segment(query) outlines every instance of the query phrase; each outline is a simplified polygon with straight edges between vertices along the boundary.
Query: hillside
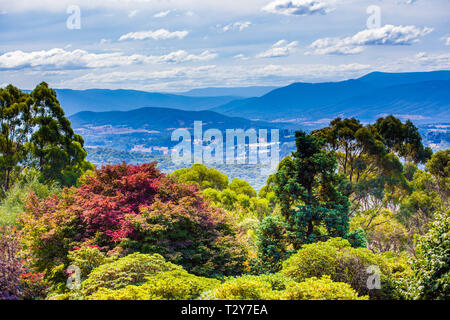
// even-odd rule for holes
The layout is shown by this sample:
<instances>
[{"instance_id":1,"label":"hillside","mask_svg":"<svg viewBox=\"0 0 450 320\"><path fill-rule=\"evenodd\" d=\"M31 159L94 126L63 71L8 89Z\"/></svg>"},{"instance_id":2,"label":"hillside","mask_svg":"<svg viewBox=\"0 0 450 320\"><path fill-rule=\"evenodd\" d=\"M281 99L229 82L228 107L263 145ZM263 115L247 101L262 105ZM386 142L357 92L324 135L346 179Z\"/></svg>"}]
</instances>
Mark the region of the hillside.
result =
<instances>
[{"instance_id":1,"label":"hillside","mask_svg":"<svg viewBox=\"0 0 450 320\"><path fill-rule=\"evenodd\" d=\"M449 119L450 99L450 81L429 81L425 82L407 84L378 89L375 91L353 97L335 104L329 105L315 111L314 116L319 117L325 114L340 115L348 117L355 117L366 121L370 121L375 118L389 114L393 114L404 120L410 119L417 122L422 121L446 121Z\"/></svg>"},{"instance_id":2,"label":"hillside","mask_svg":"<svg viewBox=\"0 0 450 320\"><path fill-rule=\"evenodd\" d=\"M211 127L220 129L239 128L246 129L252 127L274 127L267 123L260 123L237 117L228 117L212 111L187 111L165 108L141 108L136 110L124 111L96 112L87 111L78 113L69 118L74 128L90 126L98 127L103 126L118 126L127 127L135 129L142 129L164 131L168 131L179 128L192 128L194 121L203 121L205 127Z\"/></svg>"},{"instance_id":3,"label":"hillside","mask_svg":"<svg viewBox=\"0 0 450 320\"><path fill-rule=\"evenodd\" d=\"M223 87L215 87L194 89L180 94L185 96L198 97L206 97L229 96L235 96L244 98L257 97L262 96L278 88L277 87L271 86L251 86L249 87L229 87L231 88Z\"/></svg>"},{"instance_id":4,"label":"hillside","mask_svg":"<svg viewBox=\"0 0 450 320\"><path fill-rule=\"evenodd\" d=\"M231 116L237 115L251 119L274 120L289 120L296 119L300 122L305 122L332 118L340 115L357 116L365 120L372 120L380 114L391 114L407 115L414 119L425 120L438 117L440 121L447 121L449 116L447 111L450 105L450 72L446 71L439 72L394 74L382 73L372 73L359 79L330 83L295 83L286 87L277 89L261 97L233 101L211 110Z\"/></svg>"},{"instance_id":5,"label":"hillside","mask_svg":"<svg viewBox=\"0 0 450 320\"><path fill-rule=\"evenodd\" d=\"M94 111L98 112L119 110L123 111L146 107L174 108L193 111L209 109L229 102L236 99L236 97L190 97L171 94L155 93L132 90L113 90L99 89L81 90L57 89L56 91L59 100L64 109L66 114L71 115L83 111Z\"/></svg>"}]
</instances>

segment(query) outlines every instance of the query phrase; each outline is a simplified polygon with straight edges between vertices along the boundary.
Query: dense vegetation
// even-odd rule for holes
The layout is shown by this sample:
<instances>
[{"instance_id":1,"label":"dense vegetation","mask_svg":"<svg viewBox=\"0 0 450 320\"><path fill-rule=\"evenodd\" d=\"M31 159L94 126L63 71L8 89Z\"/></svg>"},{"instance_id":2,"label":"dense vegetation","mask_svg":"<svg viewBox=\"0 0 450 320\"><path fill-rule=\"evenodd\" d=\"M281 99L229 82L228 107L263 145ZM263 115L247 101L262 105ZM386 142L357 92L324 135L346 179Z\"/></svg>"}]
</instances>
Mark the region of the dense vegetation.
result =
<instances>
[{"instance_id":1,"label":"dense vegetation","mask_svg":"<svg viewBox=\"0 0 450 320\"><path fill-rule=\"evenodd\" d=\"M416 127L410 122L404 123L392 116L381 118L374 124L364 125L355 119L335 119L329 126L310 133L296 132L296 151L281 161L277 170L258 193L247 181L229 177L217 170L198 164L166 174L160 172L156 163L137 165L123 163L95 168L86 161L82 138L74 134L52 90L42 83L30 95L10 86L0 92L2 123L0 159L3 191L0 211L0 299L170 300L175 299L281 299L289 300L444 299L450 298L450 271L449 150L434 153L424 146Z\"/></svg>"}]
</instances>

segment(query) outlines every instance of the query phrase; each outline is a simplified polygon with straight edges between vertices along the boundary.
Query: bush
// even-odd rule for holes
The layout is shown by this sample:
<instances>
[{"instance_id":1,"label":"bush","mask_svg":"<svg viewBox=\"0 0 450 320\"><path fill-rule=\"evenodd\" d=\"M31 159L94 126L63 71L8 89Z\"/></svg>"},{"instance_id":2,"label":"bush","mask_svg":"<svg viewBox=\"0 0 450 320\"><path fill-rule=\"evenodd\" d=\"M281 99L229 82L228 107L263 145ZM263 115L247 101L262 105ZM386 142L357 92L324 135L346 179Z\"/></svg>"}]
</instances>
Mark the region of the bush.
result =
<instances>
[{"instance_id":1,"label":"bush","mask_svg":"<svg viewBox=\"0 0 450 320\"><path fill-rule=\"evenodd\" d=\"M325 276L320 279L314 278L307 279L303 282L298 283L281 274L273 274L271 275L247 276L231 279L209 292L204 292L201 297L202 299L215 300L365 300L369 297L358 297L358 293L348 284L344 283L333 282L329 276Z\"/></svg>"},{"instance_id":2,"label":"bush","mask_svg":"<svg viewBox=\"0 0 450 320\"><path fill-rule=\"evenodd\" d=\"M420 238L416 250L417 259L412 262L413 276L411 280L410 296L415 299L422 299L429 300L433 299L440 300L448 300L450 296L450 211L436 214L435 219L428 233L424 236Z\"/></svg>"},{"instance_id":3,"label":"bush","mask_svg":"<svg viewBox=\"0 0 450 320\"><path fill-rule=\"evenodd\" d=\"M396 292L390 292L394 286L392 272L402 272L407 268L405 264L400 267L394 268L391 262L381 255L374 254L370 250L363 248L352 248L348 241L340 238L334 238L325 242L321 242L305 245L295 254L285 261L281 272L298 282L304 281L308 278L316 277L317 279L327 274L334 281L347 283L361 295L371 294L371 298L387 298L396 296ZM367 271L369 266L374 266L380 269L381 290L368 290L367 282L371 273Z\"/></svg>"},{"instance_id":4,"label":"bush","mask_svg":"<svg viewBox=\"0 0 450 320\"><path fill-rule=\"evenodd\" d=\"M147 253L158 253L175 263L181 264L190 272L200 275L234 275L242 272L247 253L245 247L238 241L235 227L230 217L220 209L211 207L199 196L196 187L177 183L171 178L159 172L154 163L138 166L122 164L111 166L106 166L82 178L82 186L63 189L61 195L51 197L43 201L35 197L30 197L26 212L19 218L24 232L24 244L32 255L35 266L47 275L56 267L69 265L68 253L75 248L88 244L97 246L104 252L114 251L120 248L126 253L138 252Z\"/></svg>"},{"instance_id":5,"label":"bush","mask_svg":"<svg viewBox=\"0 0 450 320\"><path fill-rule=\"evenodd\" d=\"M68 257L69 262L70 260L70 265L79 266L81 274L80 275L83 280L96 268L103 264L105 264L113 261L115 259L112 257L108 257L95 246L84 246L80 248L76 247L74 251L69 252Z\"/></svg>"},{"instance_id":6,"label":"bush","mask_svg":"<svg viewBox=\"0 0 450 320\"><path fill-rule=\"evenodd\" d=\"M16 239L16 232L15 228L4 227L0 226L0 300L16 300L20 298L22 293L20 287L21 274L25 271L22 261L18 255L20 249L20 245Z\"/></svg>"},{"instance_id":7,"label":"bush","mask_svg":"<svg viewBox=\"0 0 450 320\"><path fill-rule=\"evenodd\" d=\"M300 283L292 282L287 285L286 290L282 297L283 300L367 300L368 296L359 297L358 294L349 284L340 282L333 282L329 276L323 276L320 280L314 277L304 280L306 281Z\"/></svg>"},{"instance_id":8,"label":"bush","mask_svg":"<svg viewBox=\"0 0 450 320\"><path fill-rule=\"evenodd\" d=\"M12 187L7 191L5 196L0 205L0 224L14 224L16 221L16 217L24 211L27 200L27 196L31 193L35 195L37 198L42 199L46 198L51 195L62 191L56 183L49 183L45 184L41 182L41 175L39 171L34 169L24 169Z\"/></svg>"},{"instance_id":9,"label":"bush","mask_svg":"<svg viewBox=\"0 0 450 320\"><path fill-rule=\"evenodd\" d=\"M114 290L103 288L100 289L93 294L87 297L88 300L190 300L197 299L203 291L210 290L219 285L221 281L196 276L188 273L184 270L174 270L176 271L163 272L146 278L147 281L142 286L128 286L119 290Z\"/></svg>"},{"instance_id":10,"label":"bush","mask_svg":"<svg viewBox=\"0 0 450 320\"><path fill-rule=\"evenodd\" d=\"M82 284L82 291L87 296L91 295L101 289L120 290L130 285L139 286L145 283L147 277L155 275L162 272L178 270L182 270L182 267L178 266L166 261L163 257L157 254L152 255L135 253L122 258L121 258L116 261L101 265L92 271L87 278Z\"/></svg>"},{"instance_id":11,"label":"bush","mask_svg":"<svg viewBox=\"0 0 450 320\"><path fill-rule=\"evenodd\" d=\"M277 292L272 289L272 285L266 278L258 276L242 276L242 277L231 279L211 291L205 292L201 295L201 300L272 300L277 298Z\"/></svg>"}]
</instances>

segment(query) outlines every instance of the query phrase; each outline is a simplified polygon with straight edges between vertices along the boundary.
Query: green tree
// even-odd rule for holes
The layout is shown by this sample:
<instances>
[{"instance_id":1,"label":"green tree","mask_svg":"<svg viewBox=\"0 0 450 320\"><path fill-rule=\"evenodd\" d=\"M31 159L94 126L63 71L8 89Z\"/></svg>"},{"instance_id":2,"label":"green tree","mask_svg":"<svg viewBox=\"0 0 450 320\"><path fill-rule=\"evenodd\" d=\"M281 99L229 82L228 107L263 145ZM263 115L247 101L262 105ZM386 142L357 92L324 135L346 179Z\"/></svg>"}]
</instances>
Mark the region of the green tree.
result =
<instances>
[{"instance_id":1,"label":"green tree","mask_svg":"<svg viewBox=\"0 0 450 320\"><path fill-rule=\"evenodd\" d=\"M255 197L257 196L256 192L252 186L246 181L235 178L232 181L228 187L228 189L232 190L233 191L238 195L242 194L246 195L251 198Z\"/></svg>"},{"instance_id":2,"label":"green tree","mask_svg":"<svg viewBox=\"0 0 450 320\"><path fill-rule=\"evenodd\" d=\"M425 148L422 143L422 139L418 130L410 120L403 124L400 120L391 115L385 118L380 118L376 121L375 126L379 134L383 137L385 144L390 150L406 160L416 163L425 163L432 156L432 151L429 147Z\"/></svg>"},{"instance_id":3,"label":"green tree","mask_svg":"<svg viewBox=\"0 0 450 320\"><path fill-rule=\"evenodd\" d=\"M56 92L44 82L36 87L31 94L33 101L32 111L33 115L33 125L37 128L33 133L31 137L31 150L33 158L33 163L42 173L45 180L54 180L58 181L63 185L74 185L83 172L93 167L85 159L87 154L83 147L84 141L80 135L75 134L59 103L56 96Z\"/></svg>"},{"instance_id":4,"label":"green tree","mask_svg":"<svg viewBox=\"0 0 450 320\"><path fill-rule=\"evenodd\" d=\"M31 110L32 100L30 96L12 85L8 85L5 89L0 89L0 154L1 183L3 192L7 191L12 183L12 176L17 169L26 157L26 144L31 128Z\"/></svg>"},{"instance_id":5,"label":"green tree","mask_svg":"<svg viewBox=\"0 0 450 320\"><path fill-rule=\"evenodd\" d=\"M441 197L443 202L447 203L450 191L450 149L436 152L427 163L427 169L436 180L437 184L437 190Z\"/></svg>"},{"instance_id":6,"label":"green tree","mask_svg":"<svg viewBox=\"0 0 450 320\"><path fill-rule=\"evenodd\" d=\"M424 299L429 300L433 299L448 300L450 296L450 211L441 213L437 213L434 221L428 233L419 239L419 242L416 248L416 255L417 259L413 262L412 267L414 275L412 279L412 297L416 299Z\"/></svg>"},{"instance_id":7,"label":"green tree","mask_svg":"<svg viewBox=\"0 0 450 320\"><path fill-rule=\"evenodd\" d=\"M185 168L174 171L171 175L177 178L180 182L189 184L193 184L197 185L203 189L211 188L219 190L225 189L228 185L228 177L217 170L212 168L209 168L202 164L195 164L189 168Z\"/></svg>"},{"instance_id":8,"label":"green tree","mask_svg":"<svg viewBox=\"0 0 450 320\"><path fill-rule=\"evenodd\" d=\"M94 168L91 164L86 161L86 152L83 147L84 142L81 136L75 134L57 99L55 91L49 88L44 81L36 87L30 94L23 92L12 85L0 90L0 122L1 126L0 137L0 184L4 192L8 190L24 166L30 166L38 169L41 173L43 180L48 181L54 180L65 186L74 185L79 177L88 169Z\"/></svg>"},{"instance_id":9,"label":"green tree","mask_svg":"<svg viewBox=\"0 0 450 320\"><path fill-rule=\"evenodd\" d=\"M273 273L281 270L282 263L288 256L286 229L283 219L277 216L267 216L261 223L257 231L257 243L259 264L263 272Z\"/></svg>"},{"instance_id":10,"label":"green tree","mask_svg":"<svg viewBox=\"0 0 450 320\"><path fill-rule=\"evenodd\" d=\"M285 217L288 227L288 234L295 249L301 248L301 244L314 242L320 240L325 240L331 237L347 237L349 226L349 199L342 194L338 188L341 179L335 172L337 165L334 153L327 153L324 149L325 141L299 130L296 134L296 144L297 150L293 154L293 158L287 158L283 160L276 175L276 183L275 190L281 209L281 213Z\"/></svg>"}]
</instances>

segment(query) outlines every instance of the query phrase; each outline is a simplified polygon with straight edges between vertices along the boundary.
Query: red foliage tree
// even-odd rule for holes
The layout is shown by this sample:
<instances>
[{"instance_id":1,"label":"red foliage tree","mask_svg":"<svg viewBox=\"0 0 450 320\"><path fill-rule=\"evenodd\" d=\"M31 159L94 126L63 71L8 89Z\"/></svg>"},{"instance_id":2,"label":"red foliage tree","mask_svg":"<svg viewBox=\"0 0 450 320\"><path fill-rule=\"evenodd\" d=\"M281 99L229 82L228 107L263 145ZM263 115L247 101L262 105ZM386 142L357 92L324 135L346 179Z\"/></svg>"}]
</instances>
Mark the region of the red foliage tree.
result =
<instances>
[{"instance_id":1,"label":"red foliage tree","mask_svg":"<svg viewBox=\"0 0 450 320\"><path fill-rule=\"evenodd\" d=\"M41 270L48 270L52 267L67 263L67 253L75 247L83 245L98 245L102 250L110 251L120 247L127 253L138 251L146 253L159 253L174 262L182 264L187 269L198 274L207 274L225 275L239 273L245 258L245 250L238 240L230 218L221 210L209 207L198 194L197 187L178 183L158 170L155 164L133 165L120 164L106 166L98 170L79 187L66 188L59 197L55 196L43 201L31 196L26 211L21 218L24 230L26 244L33 254L37 267Z\"/></svg>"}]
</instances>

